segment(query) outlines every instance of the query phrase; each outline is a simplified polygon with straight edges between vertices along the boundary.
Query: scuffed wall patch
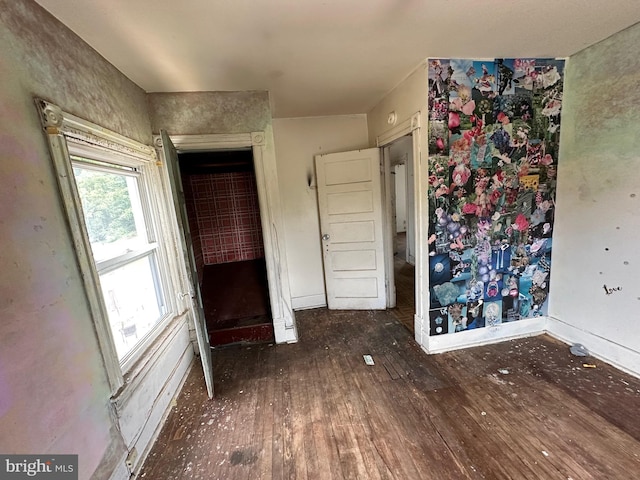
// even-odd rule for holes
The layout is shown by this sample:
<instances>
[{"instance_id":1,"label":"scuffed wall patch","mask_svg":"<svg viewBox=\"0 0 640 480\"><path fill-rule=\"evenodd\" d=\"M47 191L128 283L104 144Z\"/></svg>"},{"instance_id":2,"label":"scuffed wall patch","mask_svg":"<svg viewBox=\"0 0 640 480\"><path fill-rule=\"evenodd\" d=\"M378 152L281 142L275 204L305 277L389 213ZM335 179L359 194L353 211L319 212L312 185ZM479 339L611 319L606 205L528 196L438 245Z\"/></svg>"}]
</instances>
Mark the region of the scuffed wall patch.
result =
<instances>
[{"instance_id":1,"label":"scuffed wall patch","mask_svg":"<svg viewBox=\"0 0 640 480\"><path fill-rule=\"evenodd\" d=\"M435 335L491 326L547 314L551 269L551 254L563 85L564 61L548 59L500 59L486 61L452 60L429 60L429 228L430 334Z\"/></svg>"}]
</instances>

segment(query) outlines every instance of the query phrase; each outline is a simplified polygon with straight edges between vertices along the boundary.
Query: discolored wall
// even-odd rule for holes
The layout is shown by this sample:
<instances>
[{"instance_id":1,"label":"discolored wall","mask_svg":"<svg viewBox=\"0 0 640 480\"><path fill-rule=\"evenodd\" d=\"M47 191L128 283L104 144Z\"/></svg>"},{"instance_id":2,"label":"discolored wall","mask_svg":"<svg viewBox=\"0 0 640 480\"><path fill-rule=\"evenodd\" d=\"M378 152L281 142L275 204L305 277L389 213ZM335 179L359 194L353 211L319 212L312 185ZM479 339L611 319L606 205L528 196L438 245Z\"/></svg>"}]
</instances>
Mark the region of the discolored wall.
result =
<instances>
[{"instance_id":1,"label":"discolored wall","mask_svg":"<svg viewBox=\"0 0 640 480\"><path fill-rule=\"evenodd\" d=\"M271 112L269 102L269 94L265 91L253 91L249 92L194 92L172 93L152 93L148 95L150 112L153 132L157 132L161 129L167 130L170 135L189 134L203 134L222 133L226 134L241 133L264 130L271 122Z\"/></svg>"},{"instance_id":2,"label":"discolored wall","mask_svg":"<svg viewBox=\"0 0 640 480\"><path fill-rule=\"evenodd\" d=\"M640 230L640 134L640 58L637 53L640 42L640 25L636 25L572 56L567 63L558 182L556 229L554 237L554 277L550 294L551 331L563 338L573 338L618 365L640 375L639 321L640 295L638 272L640 265L640 251L637 246Z\"/></svg>"},{"instance_id":3,"label":"discolored wall","mask_svg":"<svg viewBox=\"0 0 640 480\"><path fill-rule=\"evenodd\" d=\"M0 203L3 209L0 218L0 451L4 453L79 453L79 478L89 478L102 463L96 479L109 474L126 449L109 413L109 388L64 212L60 201L51 161L33 98L38 96L56 103L65 110L140 141L150 143L151 133L145 93L70 31L33 2L25 0L0 0L0 113Z\"/></svg>"}]
</instances>

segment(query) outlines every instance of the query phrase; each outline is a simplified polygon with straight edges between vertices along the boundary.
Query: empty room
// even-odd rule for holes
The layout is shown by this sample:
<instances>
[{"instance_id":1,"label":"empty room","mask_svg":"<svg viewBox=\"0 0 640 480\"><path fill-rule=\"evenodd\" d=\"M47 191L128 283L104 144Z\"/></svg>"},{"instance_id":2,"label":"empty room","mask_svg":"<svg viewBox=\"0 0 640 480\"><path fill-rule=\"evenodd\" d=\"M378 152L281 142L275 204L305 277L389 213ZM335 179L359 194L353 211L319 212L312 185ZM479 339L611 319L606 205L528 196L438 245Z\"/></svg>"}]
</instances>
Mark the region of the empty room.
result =
<instances>
[{"instance_id":1,"label":"empty room","mask_svg":"<svg viewBox=\"0 0 640 480\"><path fill-rule=\"evenodd\" d=\"M249 1L0 0L1 210L0 221L0 478L139 479L632 479L640 469L640 292L637 279L640 199L640 3L634 0L499 1L495 0Z\"/></svg>"}]
</instances>

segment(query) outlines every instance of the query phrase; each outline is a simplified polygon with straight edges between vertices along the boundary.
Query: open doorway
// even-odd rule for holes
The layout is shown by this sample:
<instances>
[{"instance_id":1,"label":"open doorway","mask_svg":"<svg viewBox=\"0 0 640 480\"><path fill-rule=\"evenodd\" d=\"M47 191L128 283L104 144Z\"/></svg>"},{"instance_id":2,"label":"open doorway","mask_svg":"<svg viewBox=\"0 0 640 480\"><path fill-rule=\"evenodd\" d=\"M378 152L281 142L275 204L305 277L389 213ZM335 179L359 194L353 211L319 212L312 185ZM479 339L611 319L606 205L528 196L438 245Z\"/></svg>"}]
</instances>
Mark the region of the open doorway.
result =
<instances>
[{"instance_id":1,"label":"open doorway","mask_svg":"<svg viewBox=\"0 0 640 480\"><path fill-rule=\"evenodd\" d=\"M387 201L387 238L390 244L393 257L393 264L388 263L389 268L393 268L393 278L394 288L389 290L395 291L395 305L392 298L390 306L395 317L414 334L414 316L416 311L415 294L415 200L413 149L413 138L411 133L397 139L383 147L386 180L385 182L388 192L385 196Z\"/></svg>"},{"instance_id":2,"label":"open doorway","mask_svg":"<svg viewBox=\"0 0 640 480\"><path fill-rule=\"evenodd\" d=\"M260 210L253 155L251 148L228 150L185 152L179 154L180 172L203 307L211 345L217 346L241 342L252 343L274 340L274 335Z\"/></svg>"}]
</instances>

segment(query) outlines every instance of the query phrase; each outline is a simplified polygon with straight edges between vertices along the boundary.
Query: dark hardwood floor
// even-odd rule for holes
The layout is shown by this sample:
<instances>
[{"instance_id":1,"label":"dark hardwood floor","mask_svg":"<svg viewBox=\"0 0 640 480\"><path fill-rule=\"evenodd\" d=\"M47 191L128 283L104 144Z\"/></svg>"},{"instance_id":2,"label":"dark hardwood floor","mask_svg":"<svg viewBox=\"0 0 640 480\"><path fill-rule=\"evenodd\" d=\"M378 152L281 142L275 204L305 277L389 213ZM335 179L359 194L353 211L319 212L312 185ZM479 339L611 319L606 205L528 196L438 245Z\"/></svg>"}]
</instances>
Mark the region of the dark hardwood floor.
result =
<instances>
[{"instance_id":1,"label":"dark hardwood floor","mask_svg":"<svg viewBox=\"0 0 640 480\"><path fill-rule=\"evenodd\" d=\"M319 309L296 313L300 342L289 345L238 346L214 350L215 398L208 401L199 364L195 364L170 415L141 472L141 478L156 480L207 479L485 479L489 480L542 479L574 480L635 479L640 471L640 381L594 359L573 357L567 346L545 335L431 356L425 354L390 312L348 312ZM371 354L376 365L366 366L362 358ZM583 363L595 364L597 368L584 368Z\"/></svg>"},{"instance_id":2,"label":"dark hardwood floor","mask_svg":"<svg viewBox=\"0 0 640 480\"><path fill-rule=\"evenodd\" d=\"M406 262L406 232L401 232L396 235L396 251L394 255L394 277L396 289L396 307L390 310L396 319L401 323L413 334L415 330L414 324L415 306L415 267Z\"/></svg>"}]
</instances>

